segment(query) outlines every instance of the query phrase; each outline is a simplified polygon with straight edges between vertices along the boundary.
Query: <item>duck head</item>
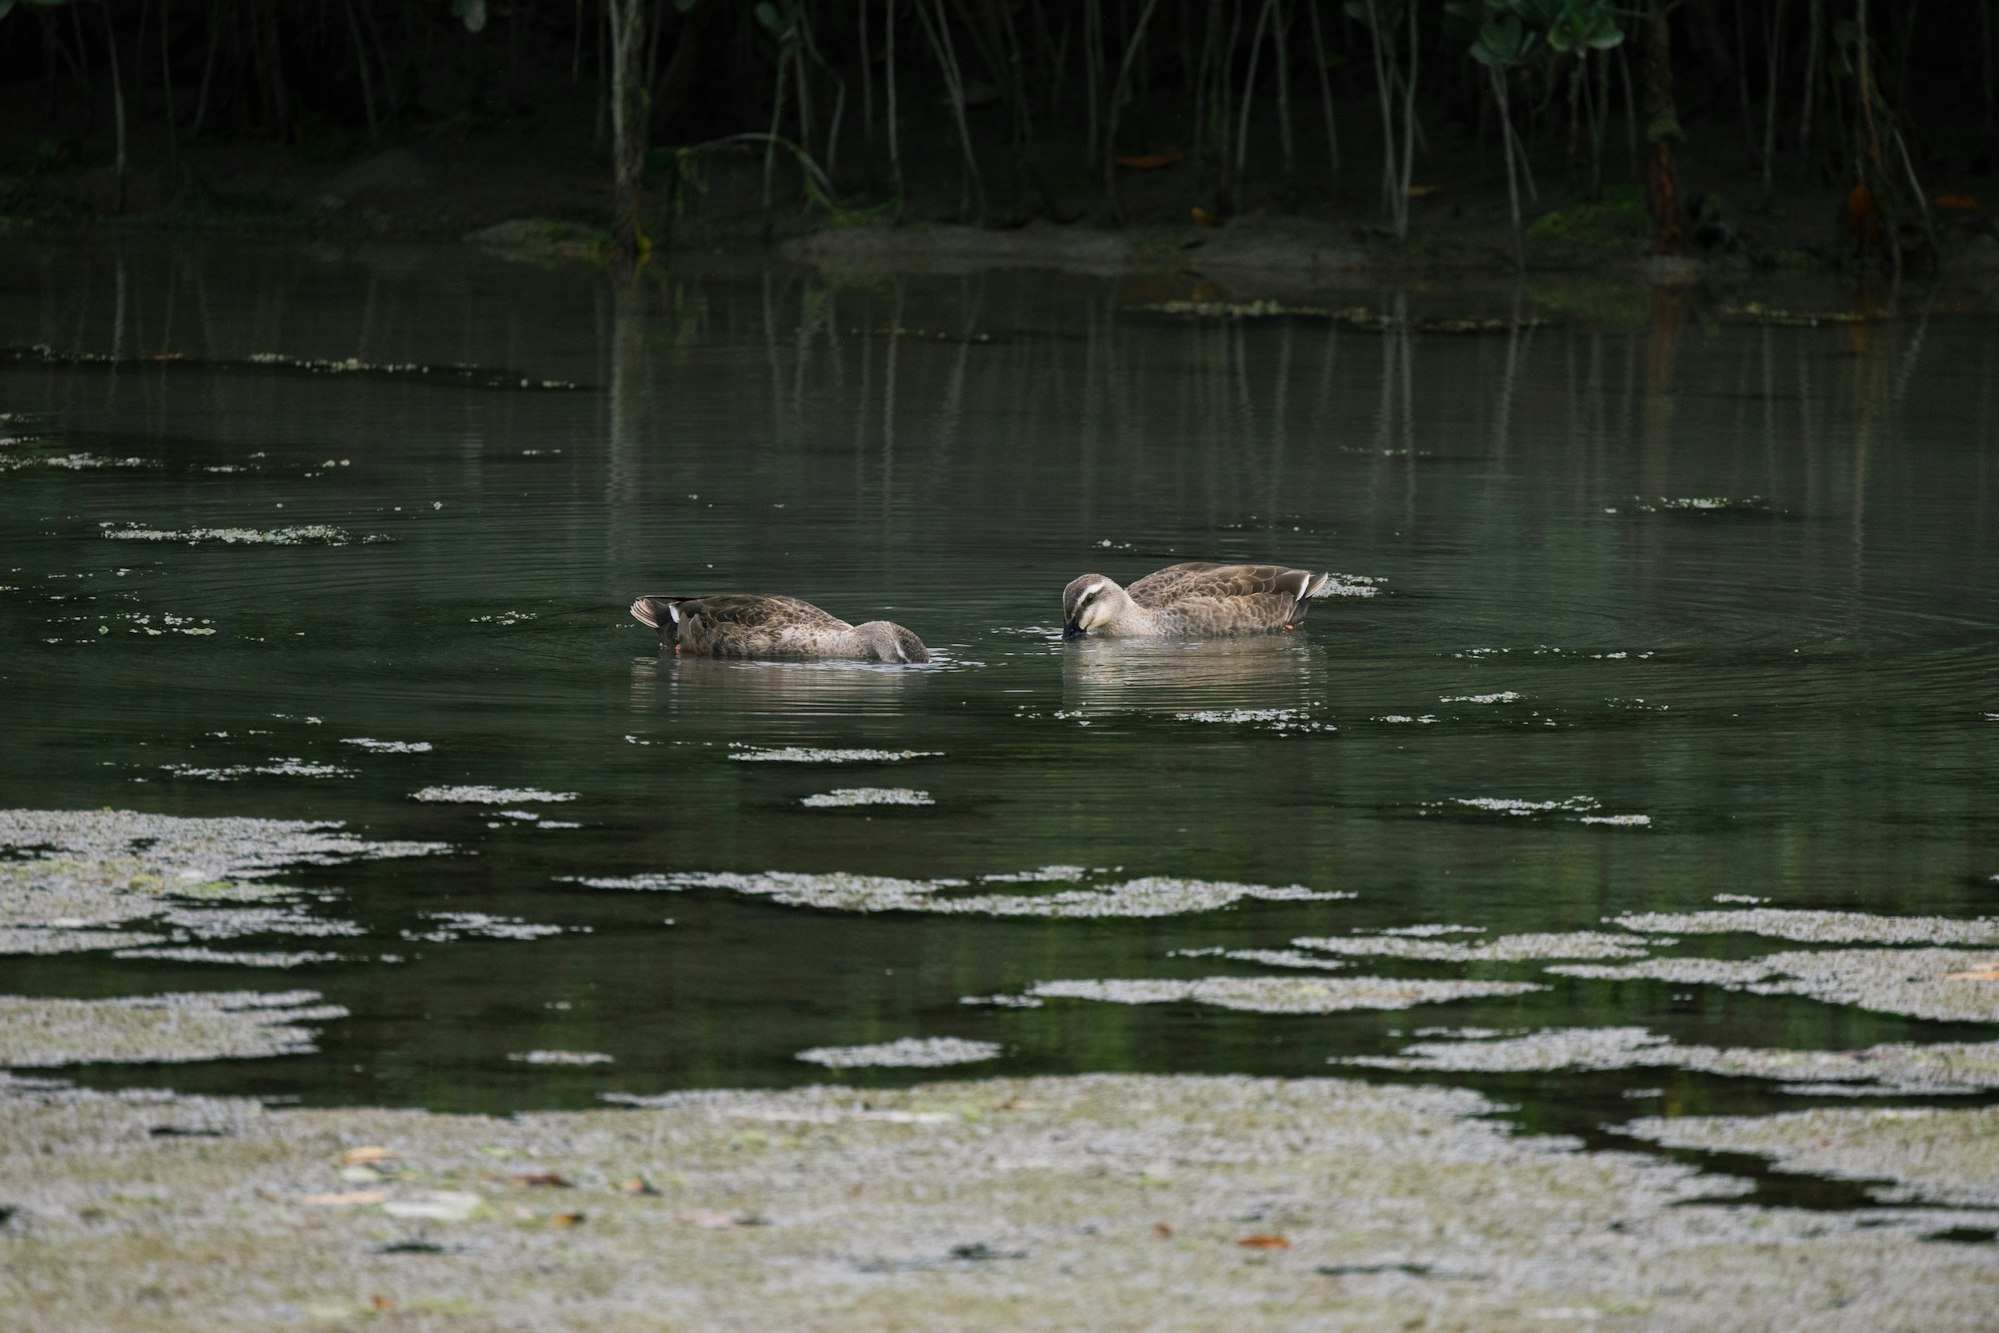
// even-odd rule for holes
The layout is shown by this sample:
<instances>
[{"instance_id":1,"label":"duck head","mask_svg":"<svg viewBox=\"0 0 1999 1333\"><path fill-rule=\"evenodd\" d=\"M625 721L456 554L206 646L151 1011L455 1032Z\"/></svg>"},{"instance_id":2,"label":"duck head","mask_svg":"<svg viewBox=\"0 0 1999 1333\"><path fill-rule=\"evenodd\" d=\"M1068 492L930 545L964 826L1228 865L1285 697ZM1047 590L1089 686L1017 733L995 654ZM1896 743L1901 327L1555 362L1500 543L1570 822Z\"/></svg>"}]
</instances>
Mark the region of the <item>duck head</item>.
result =
<instances>
[{"instance_id":1,"label":"duck head","mask_svg":"<svg viewBox=\"0 0 1999 1333\"><path fill-rule=\"evenodd\" d=\"M1063 639L1068 640L1082 637L1091 631L1114 620L1129 603L1129 598L1121 586L1104 576L1096 574L1086 574L1073 580L1066 588L1063 595L1064 615Z\"/></svg>"},{"instance_id":2,"label":"duck head","mask_svg":"<svg viewBox=\"0 0 1999 1333\"><path fill-rule=\"evenodd\" d=\"M855 632L862 645L868 649L872 660L892 664L914 664L930 662L930 654L920 638L903 626L883 620L865 622L855 626Z\"/></svg>"}]
</instances>

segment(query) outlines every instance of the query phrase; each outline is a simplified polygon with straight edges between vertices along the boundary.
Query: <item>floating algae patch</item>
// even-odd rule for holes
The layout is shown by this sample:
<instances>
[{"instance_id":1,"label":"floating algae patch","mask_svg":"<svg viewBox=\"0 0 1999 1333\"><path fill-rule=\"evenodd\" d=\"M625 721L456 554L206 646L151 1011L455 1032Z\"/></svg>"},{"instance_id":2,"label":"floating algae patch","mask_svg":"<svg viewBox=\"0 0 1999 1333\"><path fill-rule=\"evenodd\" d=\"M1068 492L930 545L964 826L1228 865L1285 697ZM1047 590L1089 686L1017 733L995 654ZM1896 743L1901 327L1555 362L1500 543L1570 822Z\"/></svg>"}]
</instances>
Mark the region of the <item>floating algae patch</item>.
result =
<instances>
[{"instance_id":1,"label":"floating algae patch","mask_svg":"<svg viewBox=\"0 0 1999 1333\"><path fill-rule=\"evenodd\" d=\"M0 926L0 955L46 955L148 945L160 942L166 938L157 934L109 930L78 930L39 926ZM0 911L4 911L9 864L0 862Z\"/></svg>"},{"instance_id":2,"label":"floating algae patch","mask_svg":"<svg viewBox=\"0 0 1999 1333\"><path fill-rule=\"evenodd\" d=\"M355 777L358 771L331 764L310 762L298 757L278 757L257 765L240 765L207 767L184 763L161 764L160 769L175 776L218 781L232 781L252 775L314 778Z\"/></svg>"},{"instance_id":3,"label":"floating algae patch","mask_svg":"<svg viewBox=\"0 0 1999 1333\"><path fill-rule=\"evenodd\" d=\"M795 746L764 748L739 745L727 757L732 760L746 762L813 763L837 764L848 763L883 763L942 756L942 751L892 750L860 748L847 749Z\"/></svg>"},{"instance_id":4,"label":"floating algae patch","mask_svg":"<svg viewBox=\"0 0 1999 1333\"><path fill-rule=\"evenodd\" d=\"M938 1081L913 1087L681 1093L588 1112L477 1116L374 1109L269 1109L247 1099L109 1095L0 1078L0 1175L13 1216L4 1230L8 1319L23 1328L155 1328L163 1311L197 1311L202 1327L262 1329L308 1323L617 1328L714 1327L718 1311L753 1311L756 1326L858 1329L1076 1327L1080 1311L1110 1311L1117 1327L1179 1329L1324 1326L1501 1329L1577 1327L1987 1330L1999 1291L1989 1246L1924 1243L1943 1228L1993 1225L1993 1216L1922 1207L1825 1212L1724 1203L1748 1184L1654 1155L1586 1151L1571 1137L1521 1132L1470 1090L1321 1079L1124 1076ZM373 1181L344 1180L353 1160L395 1161Z\"/></svg>"},{"instance_id":5,"label":"floating algae patch","mask_svg":"<svg viewBox=\"0 0 1999 1333\"><path fill-rule=\"evenodd\" d=\"M0 1067L42 1067L105 1062L134 1063L177 1062L265 1057L311 1052L313 1034L300 1024L344 1017L347 1011L339 1006L314 1004L321 996L311 991L278 992L195 992L88 1000L0 995Z\"/></svg>"},{"instance_id":6,"label":"floating algae patch","mask_svg":"<svg viewBox=\"0 0 1999 1333\"><path fill-rule=\"evenodd\" d=\"M164 530L132 525L121 528L106 525L102 535L108 539L178 543L194 545L209 543L228 545L347 545L358 539L340 527L323 524L314 524L268 529L234 528L199 528ZM393 540L386 536L368 536L358 540L371 543Z\"/></svg>"},{"instance_id":7,"label":"floating algae patch","mask_svg":"<svg viewBox=\"0 0 1999 1333\"><path fill-rule=\"evenodd\" d=\"M1186 957L1221 957L1236 961L1256 963L1271 966L1323 970L1338 970L1349 966L1342 961L1309 955L1298 951L1254 948L1250 949L1227 949L1219 947L1175 949L1167 956Z\"/></svg>"},{"instance_id":8,"label":"floating algae patch","mask_svg":"<svg viewBox=\"0 0 1999 1333\"><path fill-rule=\"evenodd\" d=\"M342 961L343 955L320 951L240 951L216 950L195 946L120 948L113 955L121 959L147 959L167 961L223 964L267 968L290 968L309 964Z\"/></svg>"},{"instance_id":9,"label":"floating algae patch","mask_svg":"<svg viewBox=\"0 0 1999 1333\"><path fill-rule=\"evenodd\" d=\"M431 742L411 742L384 740L366 737L342 738L341 743L354 746L374 753L422 753L429 752L434 748Z\"/></svg>"},{"instance_id":10,"label":"floating algae patch","mask_svg":"<svg viewBox=\"0 0 1999 1333\"><path fill-rule=\"evenodd\" d=\"M1208 724L1256 725L1277 733L1338 730L1332 723L1314 719L1303 708L1232 708L1179 713L1174 714L1176 720Z\"/></svg>"},{"instance_id":11,"label":"floating algae patch","mask_svg":"<svg viewBox=\"0 0 1999 1333\"><path fill-rule=\"evenodd\" d=\"M1636 958L1645 956L1650 945L1672 942L1586 931L1582 932L1507 935L1473 945L1406 935L1356 935L1340 937L1303 937L1292 940L1293 946L1341 954L1459 962L1509 962L1572 958Z\"/></svg>"},{"instance_id":12,"label":"floating algae patch","mask_svg":"<svg viewBox=\"0 0 1999 1333\"><path fill-rule=\"evenodd\" d=\"M847 808L871 806L893 806L918 807L936 804L928 792L905 787L890 788L842 788L806 796L799 802L807 808Z\"/></svg>"},{"instance_id":13,"label":"floating algae patch","mask_svg":"<svg viewBox=\"0 0 1999 1333\"><path fill-rule=\"evenodd\" d=\"M579 878L573 881L592 888L673 891L704 888L723 889L788 905L856 912L911 911L942 914L1066 918L1158 917L1223 909L1245 900L1327 901L1354 897L1351 893L1313 891L1302 886L1276 886L1158 877L1089 885L1040 894L982 893L959 879L910 880L864 874L769 872L698 872Z\"/></svg>"},{"instance_id":14,"label":"floating algae patch","mask_svg":"<svg viewBox=\"0 0 1999 1333\"><path fill-rule=\"evenodd\" d=\"M1783 1082L1788 1092L1824 1095L1831 1091L1934 1095L1970 1093L1999 1086L1999 1043L1884 1044L1861 1050L1814 1050L1683 1045L1639 1027L1553 1029L1492 1040L1427 1041L1410 1044L1399 1055L1338 1057L1336 1062L1402 1071L1499 1073L1674 1068L1733 1077L1751 1077Z\"/></svg>"},{"instance_id":15,"label":"floating algae patch","mask_svg":"<svg viewBox=\"0 0 1999 1333\"><path fill-rule=\"evenodd\" d=\"M1845 1179L1892 1182L1868 1191L1883 1202L1910 1202L1977 1207L1999 1207L1999 1108L1870 1108L1828 1107L1756 1117L1644 1118L1622 1126L1620 1131L1673 1148L1760 1155L1770 1158L1779 1169Z\"/></svg>"},{"instance_id":16,"label":"floating algae patch","mask_svg":"<svg viewBox=\"0 0 1999 1333\"><path fill-rule=\"evenodd\" d=\"M1456 1000L1516 995L1548 989L1531 983L1411 980L1380 978L1214 977L1196 979L1062 980L1036 983L1027 993L1036 998L1070 998L1129 1004L1195 1002L1236 1010L1270 1013L1325 1013L1350 1010L1395 1010Z\"/></svg>"},{"instance_id":17,"label":"floating algae patch","mask_svg":"<svg viewBox=\"0 0 1999 1333\"><path fill-rule=\"evenodd\" d=\"M1795 996L1914 1017L1959 1022L1999 1022L1999 961L1989 952L1946 949L1903 950L1876 948L1782 953L1738 961L1707 959L1652 959L1620 965L1556 964L1544 969L1553 974L1605 980L1646 980L1713 985L1762 995Z\"/></svg>"},{"instance_id":18,"label":"floating algae patch","mask_svg":"<svg viewBox=\"0 0 1999 1333\"><path fill-rule=\"evenodd\" d=\"M1746 933L1807 943L1946 944L1999 944L1999 920L1877 915L1857 912L1764 908L1752 910L1707 910L1685 913L1631 913L1612 918L1612 923L1631 931L1677 935L1688 934Z\"/></svg>"},{"instance_id":19,"label":"floating algae patch","mask_svg":"<svg viewBox=\"0 0 1999 1333\"><path fill-rule=\"evenodd\" d=\"M411 793L411 798L419 801L445 803L496 804L504 805L531 802L567 802L577 799L577 793L549 791L531 788L506 788L472 785L430 786Z\"/></svg>"},{"instance_id":20,"label":"floating algae patch","mask_svg":"<svg viewBox=\"0 0 1999 1333\"><path fill-rule=\"evenodd\" d=\"M296 889L267 880L284 867L427 855L448 850L441 843L369 841L343 831L339 822L179 817L113 810L0 810L0 847L18 855L0 860L0 953L43 953L154 945L256 933L359 934L358 926L307 914L294 906L269 906L296 896ZM116 929L143 920L145 932Z\"/></svg>"},{"instance_id":21,"label":"floating algae patch","mask_svg":"<svg viewBox=\"0 0 1999 1333\"><path fill-rule=\"evenodd\" d=\"M903 1038L892 1042L861 1046L812 1048L798 1053L796 1059L832 1068L881 1067L938 1067L979 1062L997 1058L1002 1050L998 1043L957 1038Z\"/></svg>"},{"instance_id":22,"label":"floating algae patch","mask_svg":"<svg viewBox=\"0 0 1999 1333\"><path fill-rule=\"evenodd\" d=\"M423 914L432 924L428 929L417 931L406 930L401 933L404 939L423 942L448 942L470 937L525 940L562 934L566 930L589 931L590 927L568 927L539 923L475 912L442 911Z\"/></svg>"}]
</instances>

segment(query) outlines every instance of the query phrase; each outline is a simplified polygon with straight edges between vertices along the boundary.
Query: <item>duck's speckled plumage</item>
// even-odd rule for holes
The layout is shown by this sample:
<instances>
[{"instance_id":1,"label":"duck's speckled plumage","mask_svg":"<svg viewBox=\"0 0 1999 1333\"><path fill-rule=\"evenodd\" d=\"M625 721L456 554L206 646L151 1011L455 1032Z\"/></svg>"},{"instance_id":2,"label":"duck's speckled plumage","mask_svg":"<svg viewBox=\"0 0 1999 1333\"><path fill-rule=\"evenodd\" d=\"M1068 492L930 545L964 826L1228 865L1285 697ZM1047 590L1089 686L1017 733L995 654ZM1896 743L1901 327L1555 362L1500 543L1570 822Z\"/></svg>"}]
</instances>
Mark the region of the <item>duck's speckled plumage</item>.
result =
<instances>
[{"instance_id":1,"label":"duck's speckled plumage","mask_svg":"<svg viewBox=\"0 0 1999 1333\"><path fill-rule=\"evenodd\" d=\"M710 657L777 660L852 660L918 664L930 660L927 648L913 632L889 621L869 621L855 626L801 599L771 594L724 594L698 597L641 596L629 608L636 619L658 630L662 646L671 644L677 653Z\"/></svg>"},{"instance_id":2,"label":"duck's speckled plumage","mask_svg":"<svg viewBox=\"0 0 1999 1333\"><path fill-rule=\"evenodd\" d=\"M1064 591L1065 638L1087 633L1112 637L1217 637L1294 630L1304 619L1311 599L1323 592L1332 576L1273 564L1229 564L1193 562L1170 566L1143 577L1125 589L1102 575L1086 574L1072 581Z\"/></svg>"}]
</instances>

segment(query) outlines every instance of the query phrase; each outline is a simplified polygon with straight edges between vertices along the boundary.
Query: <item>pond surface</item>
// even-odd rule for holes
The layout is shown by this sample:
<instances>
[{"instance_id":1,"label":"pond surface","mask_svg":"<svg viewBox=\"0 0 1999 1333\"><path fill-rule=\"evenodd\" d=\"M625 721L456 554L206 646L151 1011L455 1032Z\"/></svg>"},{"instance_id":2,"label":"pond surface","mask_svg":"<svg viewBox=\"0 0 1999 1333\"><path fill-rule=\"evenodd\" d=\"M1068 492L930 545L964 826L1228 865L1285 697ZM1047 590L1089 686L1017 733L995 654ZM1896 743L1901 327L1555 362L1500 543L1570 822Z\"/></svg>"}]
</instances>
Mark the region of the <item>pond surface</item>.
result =
<instances>
[{"instance_id":1,"label":"pond surface","mask_svg":"<svg viewBox=\"0 0 1999 1333\"><path fill-rule=\"evenodd\" d=\"M317 1052L246 1061L69 1068L83 1081L452 1109L591 1105L602 1093L920 1076L838 1051L904 1042L881 1059L983 1057L964 1072L1193 1071L1434 1078L1501 1088L1528 1124L1584 1129L1638 1114L1808 1105L1769 1079L1577 1059L1483 1076L1376 1070L1415 1042L1635 1027L1681 1047L1814 1050L1993 1039L1991 984L1960 980L1941 1010L1850 990L1613 974L1636 958L1737 961L1821 946L1913 945L1999 905L1999 325L1934 294L1801 296L1815 322L1774 322L1719 295L1623 293L1601 303L1530 286L1517 307L1542 321L1485 333L1170 315L1147 307L1203 294L1192 281L1015 274L849 277L720 261L657 264L631 287L583 265L540 267L462 252L108 239L79 250L11 240L0 258L0 617L10 648L0 672L0 807L340 821L361 838L439 841L448 851L286 872L346 934L308 939L281 926L201 947L331 954L281 970L93 950L6 959L9 993L84 998L227 989L312 990L349 1013L318 1026ZM1086 570L1126 581L1167 562L1271 559L1348 576L1353 594L1316 603L1306 633L1208 644L1060 642L1060 590ZM939 658L923 670L674 661L624 609L634 594L774 590L915 628ZM1618 917L1752 908L1871 914L1840 937L1815 916L1657 928ZM1336 304L1457 316L1468 296L1388 289L1346 292ZM1610 938L1488 948L1503 937L1581 932ZM1977 968L1979 930L1942 937Z\"/></svg>"}]
</instances>

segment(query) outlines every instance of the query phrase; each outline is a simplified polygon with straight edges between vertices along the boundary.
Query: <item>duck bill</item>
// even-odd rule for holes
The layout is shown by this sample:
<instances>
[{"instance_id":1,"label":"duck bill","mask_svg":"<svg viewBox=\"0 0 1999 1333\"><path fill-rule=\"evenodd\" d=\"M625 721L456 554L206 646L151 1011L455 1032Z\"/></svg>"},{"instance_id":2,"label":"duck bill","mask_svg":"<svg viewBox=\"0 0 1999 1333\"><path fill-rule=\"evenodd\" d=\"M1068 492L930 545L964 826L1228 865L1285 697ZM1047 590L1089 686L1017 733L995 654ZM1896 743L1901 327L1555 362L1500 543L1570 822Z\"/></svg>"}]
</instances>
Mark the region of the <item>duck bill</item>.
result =
<instances>
[{"instance_id":1,"label":"duck bill","mask_svg":"<svg viewBox=\"0 0 1999 1333\"><path fill-rule=\"evenodd\" d=\"M1087 636L1087 632L1077 621L1072 619L1066 622L1063 628L1062 636L1065 641L1069 641L1082 638Z\"/></svg>"}]
</instances>

